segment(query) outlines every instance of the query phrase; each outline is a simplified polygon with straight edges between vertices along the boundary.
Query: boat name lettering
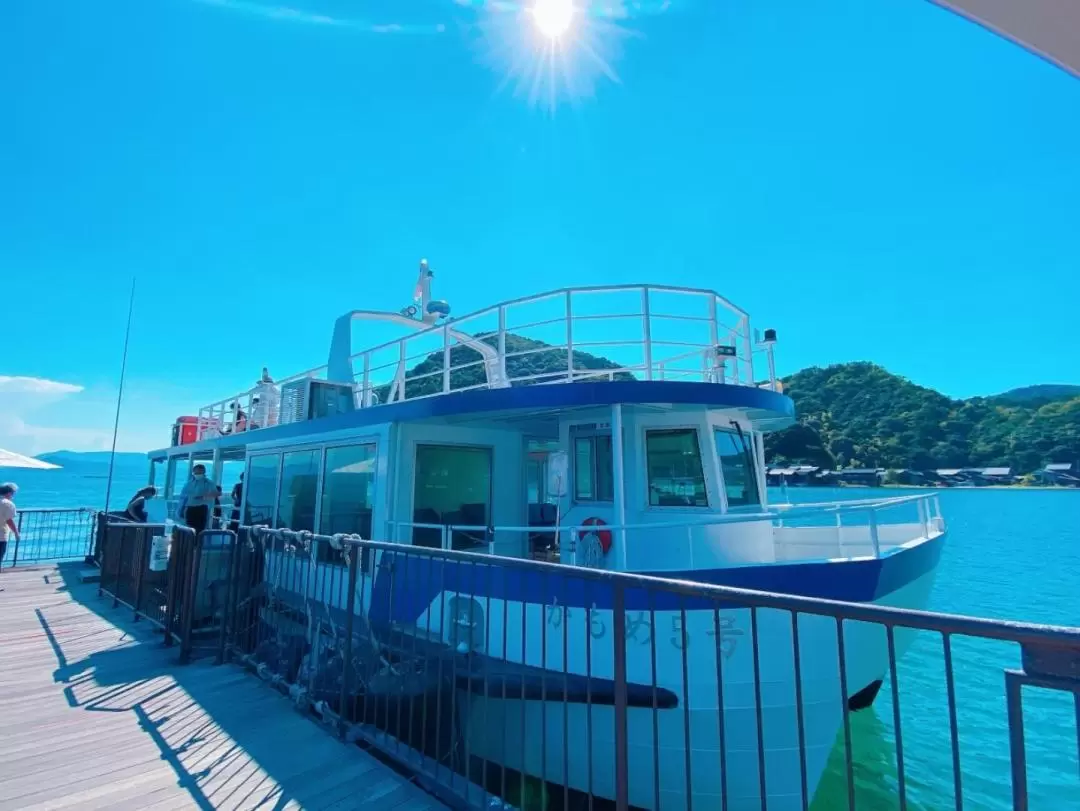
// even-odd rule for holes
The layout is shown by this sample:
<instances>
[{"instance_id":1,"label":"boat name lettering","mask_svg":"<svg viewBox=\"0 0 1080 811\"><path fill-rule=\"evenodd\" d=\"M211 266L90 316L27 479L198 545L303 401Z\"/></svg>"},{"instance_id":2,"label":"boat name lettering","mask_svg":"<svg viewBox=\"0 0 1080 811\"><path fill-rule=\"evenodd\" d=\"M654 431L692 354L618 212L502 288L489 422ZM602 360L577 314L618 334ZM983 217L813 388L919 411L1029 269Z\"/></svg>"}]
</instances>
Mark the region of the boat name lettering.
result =
<instances>
[{"instance_id":1,"label":"boat name lettering","mask_svg":"<svg viewBox=\"0 0 1080 811\"><path fill-rule=\"evenodd\" d=\"M706 635L718 641L717 646L726 660L734 655L739 637L744 635L743 630L737 628L733 617L720 616L719 621L706 631ZM636 642L640 645L648 645L653 641L654 619L647 616L646 610L625 613L626 640ZM562 628L564 620L569 621L574 615L574 609L558 603L557 599L546 607L548 625L555 629ZM689 646L692 635L685 629L683 616L672 616L670 644L675 648L681 650ZM588 612L591 638L600 639L606 635L607 627L599 609L594 602Z\"/></svg>"}]
</instances>

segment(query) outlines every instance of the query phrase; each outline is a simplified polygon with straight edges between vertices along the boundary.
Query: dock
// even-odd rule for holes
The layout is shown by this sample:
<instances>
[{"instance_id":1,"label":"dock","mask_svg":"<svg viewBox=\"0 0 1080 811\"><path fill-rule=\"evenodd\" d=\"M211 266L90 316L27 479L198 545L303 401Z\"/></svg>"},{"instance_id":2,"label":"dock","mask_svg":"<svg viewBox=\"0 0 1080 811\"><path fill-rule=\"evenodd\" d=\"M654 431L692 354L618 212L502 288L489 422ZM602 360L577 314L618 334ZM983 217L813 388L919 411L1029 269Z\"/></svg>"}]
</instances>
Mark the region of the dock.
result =
<instances>
[{"instance_id":1,"label":"dock","mask_svg":"<svg viewBox=\"0 0 1080 811\"><path fill-rule=\"evenodd\" d=\"M358 809L386 811L439 811L446 808L405 776L354 744L346 744L295 710L285 697L236 666L178 665L176 648L166 648L149 623L133 621L131 612L97 595L97 584L82 582L78 563L3 570L0 583L0 810L89 809Z\"/></svg>"}]
</instances>

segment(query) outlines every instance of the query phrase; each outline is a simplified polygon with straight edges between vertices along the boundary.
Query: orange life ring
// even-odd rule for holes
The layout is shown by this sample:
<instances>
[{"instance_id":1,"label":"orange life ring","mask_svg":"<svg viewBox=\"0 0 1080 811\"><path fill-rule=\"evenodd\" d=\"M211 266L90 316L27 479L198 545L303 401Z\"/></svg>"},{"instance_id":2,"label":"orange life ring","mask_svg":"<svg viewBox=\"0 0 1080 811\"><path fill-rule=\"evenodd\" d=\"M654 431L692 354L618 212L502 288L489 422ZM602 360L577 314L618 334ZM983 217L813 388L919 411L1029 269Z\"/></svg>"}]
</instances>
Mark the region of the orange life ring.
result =
<instances>
[{"instance_id":1,"label":"orange life ring","mask_svg":"<svg viewBox=\"0 0 1080 811\"><path fill-rule=\"evenodd\" d=\"M592 533L597 536L604 554L608 553L612 545L612 534L610 530L599 529ZM582 522L582 526L597 527L601 527L606 526L606 522L597 517L591 517Z\"/></svg>"}]
</instances>

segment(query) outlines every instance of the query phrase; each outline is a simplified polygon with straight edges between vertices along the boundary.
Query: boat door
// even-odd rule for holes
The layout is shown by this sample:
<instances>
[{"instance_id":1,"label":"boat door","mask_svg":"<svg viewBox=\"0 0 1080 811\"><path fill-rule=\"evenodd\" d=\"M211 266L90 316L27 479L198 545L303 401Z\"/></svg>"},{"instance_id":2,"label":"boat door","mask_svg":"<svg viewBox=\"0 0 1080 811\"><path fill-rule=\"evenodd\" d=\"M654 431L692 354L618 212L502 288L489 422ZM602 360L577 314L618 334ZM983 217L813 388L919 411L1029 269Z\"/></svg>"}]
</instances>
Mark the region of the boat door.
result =
<instances>
[{"instance_id":1,"label":"boat door","mask_svg":"<svg viewBox=\"0 0 1080 811\"><path fill-rule=\"evenodd\" d=\"M415 460L412 541L413 545L471 551L488 551L492 498L492 448L480 446L461 446L417 444Z\"/></svg>"},{"instance_id":2,"label":"boat door","mask_svg":"<svg viewBox=\"0 0 1080 811\"><path fill-rule=\"evenodd\" d=\"M559 452L558 444L529 439L526 450L526 504L528 524L530 528L527 555L534 559L558 562L558 536L555 528L558 522L557 501L559 494L551 492L550 481L551 455Z\"/></svg>"}]
</instances>

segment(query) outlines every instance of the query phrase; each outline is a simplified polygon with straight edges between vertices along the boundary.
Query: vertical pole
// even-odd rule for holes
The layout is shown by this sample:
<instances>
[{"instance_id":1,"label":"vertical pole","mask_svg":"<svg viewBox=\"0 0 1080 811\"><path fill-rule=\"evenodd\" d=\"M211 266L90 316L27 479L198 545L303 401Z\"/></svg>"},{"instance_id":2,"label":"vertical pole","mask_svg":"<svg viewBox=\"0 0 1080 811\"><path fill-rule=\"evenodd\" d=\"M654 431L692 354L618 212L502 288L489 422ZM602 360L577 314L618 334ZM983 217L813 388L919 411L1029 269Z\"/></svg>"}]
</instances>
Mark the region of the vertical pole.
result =
<instances>
[{"instance_id":1,"label":"vertical pole","mask_svg":"<svg viewBox=\"0 0 1080 811\"><path fill-rule=\"evenodd\" d=\"M15 541L11 568L17 567L19 548L22 534L23 518L24 514L20 511L17 515L17 524L18 534Z\"/></svg>"},{"instance_id":2,"label":"vertical pole","mask_svg":"<svg viewBox=\"0 0 1080 811\"><path fill-rule=\"evenodd\" d=\"M1008 720L1013 803L1013 811L1028 811L1028 802L1025 743L1021 689L1021 681L1015 673L1006 672L1007 716Z\"/></svg>"},{"instance_id":3,"label":"vertical pole","mask_svg":"<svg viewBox=\"0 0 1080 811\"><path fill-rule=\"evenodd\" d=\"M372 395L370 377L370 355L366 351L363 356L362 387L362 394L361 399L362 407L369 407L371 404Z\"/></svg>"},{"instance_id":4,"label":"vertical pole","mask_svg":"<svg viewBox=\"0 0 1080 811\"><path fill-rule=\"evenodd\" d=\"M345 545L342 551L346 557L348 568L348 592L346 600L345 636L342 654L342 681L339 702L339 733L343 738L351 721L351 715L348 711L348 705L352 675L352 653L355 613L357 609L355 596L358 577L358 560L362 553L362 548L343 542ZM364 610L361 604L360 611Z\"/></svg>"},{"instance_id":5,"label":"vertical pole","mask_svg":"<svg viewBox=\"0 0 1080 811\"><path fill-rule=\"evenodd\" d=\"M233 613L233 603L234 595L237 591L236 582L238 570L239 546L237 532L228 532L230 556L225 597L222 609L219 644L215 664L223 664L225 660L227 649L230 643L231 631L230 625Z\"/></svg>"},{"instance_id":6,"label":"vertical pole","mask_svg":"<svg viewBox=\"0 0 1080 811\"><path fill-rule=\"evenodd\" d=\"M114 422L114 428L106 488L105 505L105 513L109 511L119 422L125 377L135 292L135 280L133 277L129 302L129 309L125 334L122 362Z\"/></svg>"},{"instance_id":7,"label":"vertical pole","mask_svg":"<svg viewBox=\"0 0 1080 811\"><path fill-rule=\"evenodd\" d=\"M929 533L929 525L928 518L927 503L925 499L921 499L917 502L918 512L918 516L922 537L928 537Z\"/></svg>"},{"instance_id":8,"label":"vertical pole","mask_svg":"<svg viewBox=\"0 0 1080 811\"><path fill-rule=\"evenodd\" d=\"M134 621L139 621L142 601L143 573L147 567L146 552L147 543L152 539L152 533L146 526L135 529L136 544L134 558L134 594L133 599Z\"/></svg>"},{"instance_id":9,"label":"vertical pole","mask_svg":"<svg viewBox=\"0 0 1080 811\"><path fill-rule=\"evenodd\" d=\"M880 558L880 550L877 513L875 509L871 509L869 522L870 538L874 553L875 558Z\"/></svg>"},{"instance_id":10,"label":"vertical pole","mask_svg":"<svg viewBox=\"0 0 1080 811\"><path fill-rule=\"evenodd\" d=\"M565 309L566 329L567 351L567 360L568 382L573 382L574 374L573 343L572 314L572 293L568 290L565 295Z\"/></svg>"},{"instance_id":11,"label":"vertical pole","mask_svg":"<svg viewBox=\"0 0 1080 811\"><path fill-rule=\"evenodd\" d=\"M627 549L625 523L625 495L623 449L623 434L622 403L617 403L612 406L612 457L614 472L614 506L615 518L618 528L620 569L626 571Z\"/></svg>"},{"instance_id":12,"label":"vertical pole","mask_svg":"<svg viewBox=\"0 0 1080 811\"><path fill-rule=\"evenodd\" d=\"M646 286L641 290L642 307L643 343L644 352L645 380L652 380L653 375L652 370L651 323L649 288Z\"/></svg>"},{"instance_id":13,"label":"vertical pole","mask_svg":"<svg viewBox=\"0 0 1080 811\"><path fill-rule=\"evenodd\" d=\"M498 348L497 346L500 384L510 386L506 365L506 312L505 305L499 305L498 310Z\"/></svg>"},{"instance_id":14,"label":"vertical pole","mask_svg":"<svg viewBox=\"0 0 1080 811\"><path fill-rule=\"evenodd\" d=\"M750 328L749 317L744 315L740 320L740 331L742 332L743 346L743 351L745 355L746 369L748 377L745 383L751 386L755 385L753 370L753 346ZM739 367L738 359L736 359L735 366L736 366L735 373L736 383L740 382Z\"/></svg>"},{"instance_id":15,"label":"vertical pole","mask_svg":"<svg viewBox=\"0 0 1080 811\"><path fill-rule=\"evenodd\" d=\"M717 303L715 295L710 295L708 299L708 314L710 333L708 351L704 357L703 362L706 367L707 372L703 379L710 382L715 382L715 374L716 348L719 342L719 329L717 311Z\"/></svg>"},{"instance_id":16,"label":"vertical pole","mask_svg":"<svg viewBox=\"0 0 1080 811\"><path fill-rule=\"evenodd\" d=\"M615 778L616 808L620 811L629 811L628 794L629 769L628 764L628 732L627 715L628 689L627 682L625 593L622 584L613 581L613 611L612 615L614 659Z\"/></svg>"},{"instance_id":17,"label":"vertical pole","mask_svg":"<svg viewBox=\"0 0 1080 811\"><path fill-rule=\"evenodd\" d=\"M451 357L450 336L448 323L444 323L443 328L443 359L442 390L444 394L450 391L451 380L450 369Z\"/></svg>"},{"instance_id":18,"label":"vertical pole","mask_svg":"<svg viewBox=\"0 0 1080 811\"><path fill-rule=\"evenodd\" d=\"M191 644L192 628L198 593L198 583L202 553L204 531L195 536L190 546L191 556L187 567L183 601L181 607L181 627L180 664L189 664L191 657Z\"/></svg>"}]
</instances>

